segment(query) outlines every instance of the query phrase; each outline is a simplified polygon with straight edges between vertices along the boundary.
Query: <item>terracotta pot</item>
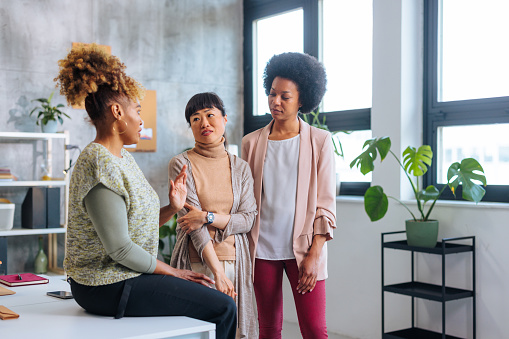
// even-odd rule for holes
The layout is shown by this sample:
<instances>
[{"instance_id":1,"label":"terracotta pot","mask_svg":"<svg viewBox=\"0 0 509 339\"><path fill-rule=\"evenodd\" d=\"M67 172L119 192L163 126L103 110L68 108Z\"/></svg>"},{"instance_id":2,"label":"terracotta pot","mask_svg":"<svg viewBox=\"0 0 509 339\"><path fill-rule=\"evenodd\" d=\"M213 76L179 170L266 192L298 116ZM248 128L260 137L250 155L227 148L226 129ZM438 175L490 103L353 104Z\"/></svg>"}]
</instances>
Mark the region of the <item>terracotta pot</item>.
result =
<instances>
[{"instance_id":1,"label":"terracotta pot","mask_svg":"<svg viewBox=\"0 0 509 339\"><path fill-rule=\"evenodd\" d=\"M438 237L438 228L439 224L437 220L419 221L410 220L406 220L406 228L407 242L409 246L416 246L421 247L432 248L436 246Z\"/></svg>"}]
</instances>

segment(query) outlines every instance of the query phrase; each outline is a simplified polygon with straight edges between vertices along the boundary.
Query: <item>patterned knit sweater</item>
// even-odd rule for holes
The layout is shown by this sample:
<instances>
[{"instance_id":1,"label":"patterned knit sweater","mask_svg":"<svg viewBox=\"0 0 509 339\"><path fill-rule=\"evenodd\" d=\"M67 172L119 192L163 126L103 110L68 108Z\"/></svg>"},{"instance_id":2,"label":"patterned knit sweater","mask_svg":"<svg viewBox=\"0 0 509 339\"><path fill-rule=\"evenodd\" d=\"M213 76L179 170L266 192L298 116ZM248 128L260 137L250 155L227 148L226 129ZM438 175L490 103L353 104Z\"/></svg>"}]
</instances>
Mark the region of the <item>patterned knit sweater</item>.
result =
<instances>
[{"instance_id":1,"label":"patterned knit sweater","mask_svg":"<svg viewBox=\"0 0 509 339\"><path fill-rule=\"evenodd\" d=\"M128 233L132 241L141 247L153 256L157 256L160 205L158 195L152 188L128 151L122 148L121 159L112 154L103 146L97 143L91 143L81 153L75 166L71 179L66 253L64 261L64 268L66 272L73 280L82 285L95 286L110 284L138 276L141 274L113 261L106 252L95 230L84 204L84 198L93 187L100 183L124 198L126 206L128 223Z\"/></svg>"}]
</instances>

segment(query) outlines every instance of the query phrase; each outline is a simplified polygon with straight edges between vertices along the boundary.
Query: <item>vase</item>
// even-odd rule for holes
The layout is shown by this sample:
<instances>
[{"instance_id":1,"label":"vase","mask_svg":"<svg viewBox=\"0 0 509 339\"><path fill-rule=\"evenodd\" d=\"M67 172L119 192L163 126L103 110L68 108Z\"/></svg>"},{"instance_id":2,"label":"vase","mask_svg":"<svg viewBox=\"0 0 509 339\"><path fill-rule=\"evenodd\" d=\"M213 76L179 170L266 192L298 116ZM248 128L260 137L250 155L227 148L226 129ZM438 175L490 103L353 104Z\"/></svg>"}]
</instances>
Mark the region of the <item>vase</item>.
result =
<instances>
[{"instance_id":1,"label":"vase","mask_svg":"<svg viewBox=\"0 0 509 339\"><path fill-rule=\"evenodd\" d=\"M410 246L424 247L429 248L433 248L436 246L438 237L438 228L439 224L437 220L420 221L410 220L406 220L406 228L407 244Z\"/></svg>"},{"instance_id":2,"label":"vase","mask_svg":"<svg viewBox=\"0 0 509 339\"><path fill-rule=\"evenodd\" d=\"M48 261L48 259L43 249L43 237L39 235L39 248L38 252L34 261L34 272L37 274L43 274L47 273Z\"/></svg>"},{"instance_id":3,"label":"vase","mask_svg":"<svg viewBox=\"0 0 509 339\"><path fill-rule=\"evenodd\" d=\"M50 120L45 124L41 124L41 128L43 133L56 133L58 128L58 121L56 120Z\"/></svg>"}]
</instances>

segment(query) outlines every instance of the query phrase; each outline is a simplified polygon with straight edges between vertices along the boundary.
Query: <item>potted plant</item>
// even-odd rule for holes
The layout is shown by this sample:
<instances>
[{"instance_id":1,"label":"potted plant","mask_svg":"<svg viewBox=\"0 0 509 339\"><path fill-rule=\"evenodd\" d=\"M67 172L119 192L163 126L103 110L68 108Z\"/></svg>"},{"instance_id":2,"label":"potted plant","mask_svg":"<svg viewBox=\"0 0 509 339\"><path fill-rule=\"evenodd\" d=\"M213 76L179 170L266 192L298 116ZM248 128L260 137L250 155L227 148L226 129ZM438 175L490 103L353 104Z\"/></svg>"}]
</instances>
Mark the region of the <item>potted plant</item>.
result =
<instances>
[{"instance_id":1,"label":"potted plant","mask_svg":"<svg viewBox=\"0 0 509 339\"><path fill-rule=\"evenodd\" d=\"M379 153L382 162L390 152L403 170L409 181L413 190L417 205L418 215L414 214L407 205L398 199L385 194L381 186L372 186L365 192L364 199L365 210L372 222L384 217L388 209L388 197L398 201L411 213L412 219L406 221L407 242L410 246L435 247L437 242L438 232L438 220L430 220L430 215L438 199L448 186L455 197L457 186L462 185L462 198L478 203L484 196L485 190L479 183L486 186L486 179L482 166L474 158L467 158L452 164L449 168L447 174L447 183L440 191L433 184L424 189L420 189L419 178L425 174L432 163L433 154L430 145L423 145L417 149L408 146L403 153L403 162L390 150L391 142L389 137L368 139L363 146L364 151L350 163L350 168L357 166L364 175L374 170L374 161Z\"/></svg>"},{"instance_id":2,"label":"potted plant","mask_svg":"<svg viewBox=\"0 0 509 339\"><path fill-rule=\"evenodd\" d=\"M315 109L317 110L311 112L307 114L301 114L303 120L310 125L327 131L331 133L332 137L332 141L334 146L334 150L337 155L343 158L344 156L342 145L340 139L335 137L337 134L342 132L348 134L352 132L346 131L331 131L326 124L326 117L324 116L322 121L319 120L319 109ZM311 120L308 116L312 116Z\"/></svg>"},{"instance_id":3,"label":"potted plant","mask_svg":"<svg viewBox=\"0 0 509 339\"><path fill-rule=\"evenodd\" d=\"M38 112L36 125L41 125L42 131L48 133L56 133L58 126L58 122L63 123L63 117L66 117L70 119L70 116L60 110L60 108L65 106L63 104L59 104L55 106L50 105L54 94L54 90L48 98L42 98L31 100L40 102L40 106L36 107L30 112L30 117L34 112Z\"/></svg>"},{"instance_id":4,"label":"potted plant","mask_svg":"<svg viewBox=\"0 0 509 339\"><path fill-rule=\"evenodd\" d=\"M173 249L175 245L176 239L177 214L175 214L170 220L159 228L159 250L163 259L165 263L170 264ZM164 250L166 246L165 243L166 238L168 245L168 251L165 252Z\"/></svg>"},{"instance_id":5,"label":"potted plant","mask_svg":"<svg viewBox=\"0 0 509 339\"><path fill-rule=\"evenodd\" d=\"M349 134L352 132L348 131L331 131L326 124L326 117L324 116L322 121L320 121L319 116L319 109L315 109L317 110L311 112L307 114L301 114L303 120L307 123L314 127L322 129L327 131L331 133L331 138L333 143L334 149L335 154L344 159L344 154L341 141L337 138L337 134L343 132L341 133ZM341 181L338 174L336 174L336 195L339 195L340 191ZM313 117L310 120L309 116Z\"/></svg>"}]
</instances>

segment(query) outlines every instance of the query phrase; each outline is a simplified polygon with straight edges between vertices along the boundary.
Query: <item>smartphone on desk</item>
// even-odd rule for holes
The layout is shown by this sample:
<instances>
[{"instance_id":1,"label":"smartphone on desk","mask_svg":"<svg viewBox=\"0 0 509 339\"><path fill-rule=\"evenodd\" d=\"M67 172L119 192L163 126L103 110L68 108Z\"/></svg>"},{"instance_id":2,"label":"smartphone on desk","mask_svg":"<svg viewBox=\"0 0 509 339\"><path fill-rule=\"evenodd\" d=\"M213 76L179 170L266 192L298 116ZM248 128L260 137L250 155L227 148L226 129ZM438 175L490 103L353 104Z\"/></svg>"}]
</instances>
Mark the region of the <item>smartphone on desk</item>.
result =
<instances>
[{"instance_id":1,"label":"smartphone on desk","mask_svg":"<svg viewBox=\"0 0 509 339\"><path fill-rule=\"evenodd\" d=\"M51 292L47 292L47 295L50 296L62 299L72 299L73 297L71 292L65 291L53 291Z\"/></svg>"}]
</instances>

